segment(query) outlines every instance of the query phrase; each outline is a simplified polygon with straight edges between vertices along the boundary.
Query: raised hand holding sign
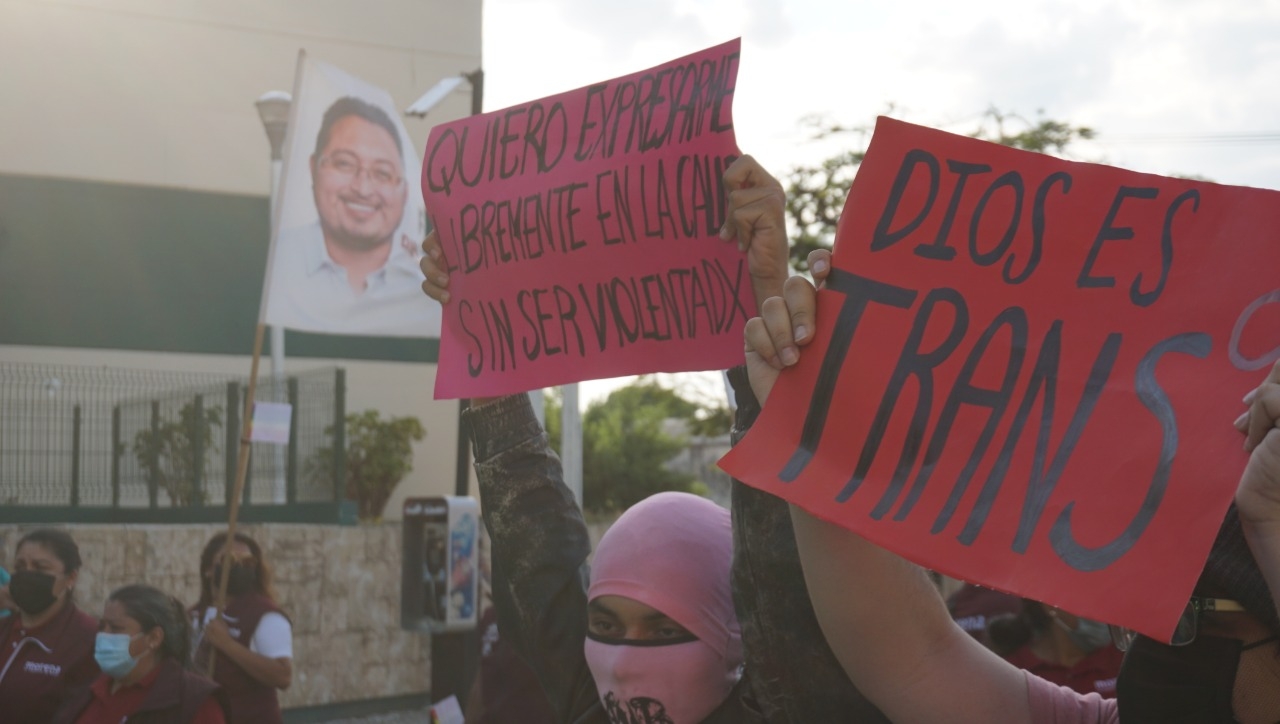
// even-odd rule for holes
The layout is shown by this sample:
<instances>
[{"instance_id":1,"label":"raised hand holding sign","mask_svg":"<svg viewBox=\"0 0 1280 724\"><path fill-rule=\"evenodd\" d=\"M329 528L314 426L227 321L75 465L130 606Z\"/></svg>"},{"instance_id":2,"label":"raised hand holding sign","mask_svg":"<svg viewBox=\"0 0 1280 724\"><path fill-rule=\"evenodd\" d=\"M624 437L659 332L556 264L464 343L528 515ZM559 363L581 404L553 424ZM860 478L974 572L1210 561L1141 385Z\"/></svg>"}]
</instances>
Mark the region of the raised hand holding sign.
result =
<instances>
[{"instance_id":1,"label":"raised hand holding sign","mask_svg":"<svg viewBox=\"0 0 1280 724\"><path fill-rule=\"evenodd\" d=\"M882 119L846 204L826 291L817 296L817 335L792 374L782 375L749 439L721 462L730 473L935 570L1167 638L1185 603L1246 461L1226 423L1235 417L1234 403L1257 382L1255 369L1275 359L1280 320L1274 271L1280 258L1280 193L1138 174L1097 165L1073 163Z\"/></svg>"},{"instance_id":2,"label":"raised hand holding sign","mask_svg":"<svg viewBox=\"0 0 1280 724\"><path fill-rule=\"evenodd\" d=\"M491 396L580 380L649 372L724 368L742 361L741 330L754 308L744 253L720 238L727 203L721 177L739 155L730 116L740 47L736 40L646 71L534 102L436 127L428 141L422 173L423 196L436 227L440 259L434 261L449 277L436 397Z\"/></svg>"}]
</instances>

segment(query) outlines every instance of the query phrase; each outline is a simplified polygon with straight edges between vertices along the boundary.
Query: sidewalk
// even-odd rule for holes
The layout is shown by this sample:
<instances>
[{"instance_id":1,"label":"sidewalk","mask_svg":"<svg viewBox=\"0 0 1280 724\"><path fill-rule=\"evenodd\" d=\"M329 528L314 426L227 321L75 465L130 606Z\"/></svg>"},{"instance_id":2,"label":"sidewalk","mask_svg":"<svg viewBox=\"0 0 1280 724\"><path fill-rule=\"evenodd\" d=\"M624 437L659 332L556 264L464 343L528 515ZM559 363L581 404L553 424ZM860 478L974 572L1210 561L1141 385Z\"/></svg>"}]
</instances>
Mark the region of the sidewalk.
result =
<instances>
[{"instance_id":1,"label":"sidewalk","mask_svg":"<svg viewBox=\"0 0 1280 724\"><path fill-rule=\"evenodd\" d=\"M364 717L328 720L323 724L429 724L430 718L428 711L424 709L375 715Z\"/></svg>"}]
</instances>

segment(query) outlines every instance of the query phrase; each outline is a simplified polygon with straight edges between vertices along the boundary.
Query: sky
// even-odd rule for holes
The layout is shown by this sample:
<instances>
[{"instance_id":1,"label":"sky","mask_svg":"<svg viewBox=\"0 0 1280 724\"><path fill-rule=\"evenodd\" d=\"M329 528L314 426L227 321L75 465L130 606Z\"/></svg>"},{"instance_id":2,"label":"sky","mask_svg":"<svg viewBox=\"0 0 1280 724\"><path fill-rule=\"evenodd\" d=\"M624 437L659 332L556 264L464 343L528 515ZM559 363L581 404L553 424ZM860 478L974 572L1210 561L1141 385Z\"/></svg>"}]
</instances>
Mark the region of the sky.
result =
<instances>
[{"instance_id":1,"label":"sky","mask_svg":"<svg viewBox=\"0 0 1280 724\"><path fill-rule=\"evenodd\" d=\"M1200 176L1216 182L1280 189L1280 0L1013 0L868 2L837 0L484 0L485 111L493 110L644 69L740 36L742 52L734 105L737 144L776 175L862 141L853 137L815 141L803 118L820 117L845 126L867 126L880 114L955 132L971 133L989 106L1034 120L1039 115L1096 130L1097 140L1073 148L1072 157L1152 173ZM583 383L584 402L608 393L619 381Z\"/></svg>"}]
</instances>

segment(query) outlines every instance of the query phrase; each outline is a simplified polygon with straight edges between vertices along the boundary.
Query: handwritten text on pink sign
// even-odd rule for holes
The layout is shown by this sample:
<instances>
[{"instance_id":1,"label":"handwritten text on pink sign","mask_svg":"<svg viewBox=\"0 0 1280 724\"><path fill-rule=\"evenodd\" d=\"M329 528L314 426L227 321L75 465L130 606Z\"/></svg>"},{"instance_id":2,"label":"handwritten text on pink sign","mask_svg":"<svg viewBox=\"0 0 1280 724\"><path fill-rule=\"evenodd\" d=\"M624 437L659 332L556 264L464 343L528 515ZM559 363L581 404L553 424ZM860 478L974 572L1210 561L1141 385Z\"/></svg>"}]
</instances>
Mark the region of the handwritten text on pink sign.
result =
<instances>
[{"instance_id":1,"label":"handwritten text on pink sign","mask_svg":"<svg viewBox=\"0 0 1280 724\"><path fill-rule=\"evenodd\" d=\"M650 372L724 368L742 361L742 327L752 314L753 304L744 254L718 238L726 203L721 177L738 154L731 113L740 45L736 40L646 71L525 104L435 127L428 142L421 181L428 211L435 224L450 277L450 303L445 305L436 393L437 398L497 395L581 380Z\"/></svg>"}]
</instances>

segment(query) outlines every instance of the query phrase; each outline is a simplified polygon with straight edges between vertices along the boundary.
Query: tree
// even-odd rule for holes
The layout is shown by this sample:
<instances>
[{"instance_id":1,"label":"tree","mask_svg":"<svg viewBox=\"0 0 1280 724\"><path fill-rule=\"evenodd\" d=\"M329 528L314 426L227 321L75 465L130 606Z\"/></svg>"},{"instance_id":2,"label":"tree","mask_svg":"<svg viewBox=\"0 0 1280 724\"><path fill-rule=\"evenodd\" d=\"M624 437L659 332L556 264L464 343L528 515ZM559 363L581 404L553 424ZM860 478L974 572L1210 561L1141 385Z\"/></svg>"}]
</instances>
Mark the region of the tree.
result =
<instances>
[{"instance_id":1,"label":"tree","mask_svg":"<svg viewBox=\"0 0 1280 724\"><path fill-rule=\"evenodd\" d=\"M729 431L729 414L727 406L692 400L648 375L614 391L607 398L590 403L583 416L583 508L589 511L607 513L620 511L654 493L666 491L700 492L702 486L692 476L667 469L664 464L686 448L689 434L719 434ZM553 447L560 449L562 400L554 391L546 397L546 427ZM680 421L675 425L668 424L670 420Z\"/></svg>"},{"instance_id":2,"label":"tree","mask_svg":"<svg viewBox=\"0 0 1280 724\"><path fill-rule=\"evenodd\" d=\"M346 497L356 501L360 520L373 521L381 518L383 508L395 487L412 469L412 443L424 439L426 432L417 417L404 417L383 419L378 411L370 409L346 416L345 485ZM317 449L306 465L306 475L312 483L322 485L332 477L334 451L330 446ZM332 435L331 425L325 433Z\"/></svg>"},{"instance_id":3,"label":"tree","mask_svg":"<svg viewBox=\"0 0 1280 724\"><path fill-rule=\"evenodd\" d=\"M857 169L863 159L873 129L871 125L847 127L820 117L811 117L802 121L812 128L815 140L847 134L857 137L854 146L813 166L797 166L787 173L782 182L787 193L786 212L795 237L789 253L791 262L796 271L807 272L807 256L813 249L830 247L834 242L837 223ZM1093 129L1044 118L1041 111L1033 121L1016 114L1002 112L993 106L984 111L978 126L969 136L1029 151L1062 155L1075 141L1092 139L1096 134Z\"/></svg>"},{"instance_id":4,"label":"tree","mask_svg":"<svg viewBox=\"0 0 1280 724\"><path fill-rule=\"evenodd\" d=\"M134 437L133 450L148 485L167 493L173 506L180 507L207 502L208 496L203 486L197 486L197 472L200 480L208 480L211 455L216 452L214 428L222 426L222 410L220 406L207 407L198 412L194 402L188 402L180 408L177 420L159 420L155 426L142 429Z\"/></svg>"},{"instance_id":5,"label":"tree","mask_svg":"<svg viewBox=\"0 0 1280 724\"><path fill-rule=\"evenodd\" d=\"M602 512L623 510L654 493L671 490L688 492L692 489L693 477L669 470L663 465L684 448L686 441L664 430L665 420L688 412L690 403L652 382L640 381L614 391L606 399L590 404L583 417L583 500L585 509Z\"/></svg>"}]
</instances>

